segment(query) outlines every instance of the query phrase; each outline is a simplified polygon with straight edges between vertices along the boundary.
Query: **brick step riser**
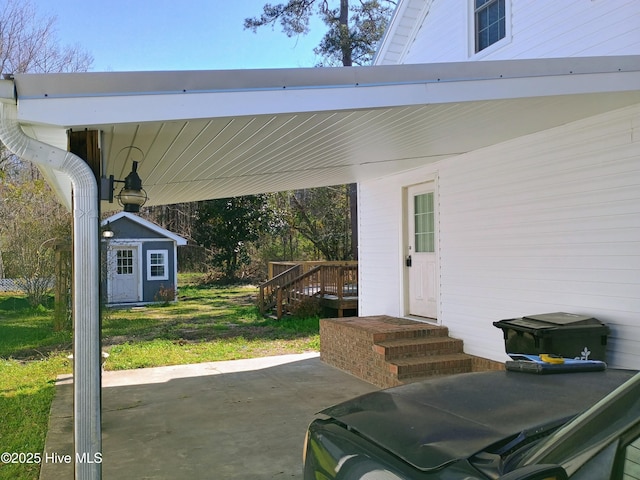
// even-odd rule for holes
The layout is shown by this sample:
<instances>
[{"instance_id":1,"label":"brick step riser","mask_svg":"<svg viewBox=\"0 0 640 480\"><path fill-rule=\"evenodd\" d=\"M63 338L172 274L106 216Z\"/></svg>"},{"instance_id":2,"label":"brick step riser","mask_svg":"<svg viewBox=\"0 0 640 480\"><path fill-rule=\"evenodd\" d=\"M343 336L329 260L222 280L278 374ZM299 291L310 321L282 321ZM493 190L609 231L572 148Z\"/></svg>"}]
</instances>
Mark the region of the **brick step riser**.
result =
<instances>
[{"instance_id":1,"label":"brick step riser","mask_svg":"<svg viewBox=\"0 0 640 480\"><path fill-rule=\"evenodd\" d=\"M463 353L463 341L451 339L446 340L444 339L440 342L429 344L423 344L395 347L385 347L377 346L378 353L384 356L385 361L389 361L403 359L430 356L445 355L452 354Z\"/></svg>"},{"instance_id":2,"label":"brick step riser","mask_svg":"<svg viewBox=\"0 0 640 480\"><path fill-rule=\"evenodd\" d=\"M439 376L444 376L468 373L472 371L472 369L468 367L461 367L459 368L450 368L439 370L432 370L426 373L412 374L406 374L396 377L396 378L400 384L417 382L418 381L429 378Z\"/></svg>"},{"instance_id":3,"label":"brick step riser","mask_svg":"<svg viewBox=\"0 0 640 480\"><path fill-rule=\"evenodd\" d=\"M372 339L373 343L377 343L394 340L412 339L416 339L432 337L448 337L449 333L447 327L434 328L421 330L399 331L395 332L379 333L374 334Z\"/></svg>"},{"instance_id":4,"label":"brick step riser","mask_svg":"<svg viewBox=\"0 0 640 480\"><path fill-rule=\"evenodd\" d=\"M435 350L431 350L424 352L419 352L401 353L390 355L384 357L385 361L389 362L393 362L395 360L401 360L418 358L427 357L436 357L442 355L460 354L464 352L461 348L451 347L453 348L443 348Z\"/></svg>"},{"instance_id":5,"label":"brick step riser","mask_svg":"<svg viewBox=\"0 0 640 480\"><path fill-rule=\"evenodd\" d=\"M425 377L437 375L445 375L462 373L466 373L472 371L472 365L471 360L462 360L458 361L431 362L427 364L419 365L414 365L407 367L402 366L397 368L397 374L394 375L400 380L416 377Z\"/></svg>"}]
</instances>

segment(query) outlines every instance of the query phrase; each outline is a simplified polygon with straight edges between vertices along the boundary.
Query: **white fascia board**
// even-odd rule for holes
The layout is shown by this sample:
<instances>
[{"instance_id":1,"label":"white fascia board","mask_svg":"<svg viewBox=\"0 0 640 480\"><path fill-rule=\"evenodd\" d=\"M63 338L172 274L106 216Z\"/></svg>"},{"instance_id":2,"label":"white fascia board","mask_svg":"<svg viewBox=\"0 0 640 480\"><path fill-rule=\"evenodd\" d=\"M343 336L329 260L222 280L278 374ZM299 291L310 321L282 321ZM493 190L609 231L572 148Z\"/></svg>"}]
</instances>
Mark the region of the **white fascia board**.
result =
<instances>
[{"instance_id":1,"label":"white fascia board","mask_svg":"<svg viewBox=\"0 0 640 480\"><path fill-rule=\"evenodd\" d=\"M614 73L576 74L515 78L424 82L420 83L364 86L267 91L255 91L92 97L58 98L43 100L27 99L21 101L19 116L20 122L36 122L69 127L110 125L116 123L131 123L242 116L268 115L381 108L400 106L452 103L594 93L606 93L638 90L640 83L640 72L618 72Z\"/></svg>"},{"instance_id":2,"label":"white fascia board","mask_svg":"<svg viewBox=\"0 0 640 480\"><path fill-rule=\"evenodd\" d=\"M289 71L291 82L278 87L270 72L251 71L235 72L241 87L235 88L230 83L234 77L225 72L224 85L206 90L206 80L216 79L220 72L188 72L199 87L192 90L172 88L175 72L145 73L144 78L164 85L155 91L132 91L131 83L138 77L133 74L119 74L114 77L98 74L88 77L103 80L94 91L74 90L62 80L69 79L72 86L78 84L82 76L23 77L23 96L19 98L19 122L56 125L68 127L109 125L116 123L156 122L192 119L366 109L438 103L448 103L632 90L638 90L638 56L612 57L473 62L324 69ZM259 81L261 74L270 82L261 87ZM51 87L51 93L43 94L43 84Z\"/></svg>"},{"instance_id":3,"label":"white fascia board","mask_svg":"<svg viewBox=\"0 0 640 480\"><path fill-rule=\"evenodd\" d=\"M428 84L429 95L421 103L431 104L446 103L458 103L479 101L502 100L570 95L610 93L636 91L640 91L640 72L618 72L614 73L574 74L558 76L529 77L501 79L446 82L442 82L435 84Z\"/></svg>"}]
</instances>

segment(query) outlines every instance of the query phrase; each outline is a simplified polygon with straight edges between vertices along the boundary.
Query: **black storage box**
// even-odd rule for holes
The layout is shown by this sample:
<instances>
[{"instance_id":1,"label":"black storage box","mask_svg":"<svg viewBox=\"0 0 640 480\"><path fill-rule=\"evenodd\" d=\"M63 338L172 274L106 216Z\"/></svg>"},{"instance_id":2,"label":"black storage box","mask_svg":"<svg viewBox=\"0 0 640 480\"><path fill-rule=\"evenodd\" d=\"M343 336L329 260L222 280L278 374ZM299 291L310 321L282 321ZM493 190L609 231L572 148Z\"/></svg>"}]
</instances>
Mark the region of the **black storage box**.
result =
<instances>
[{"instance_id":1,"label":"black storage box","mask_svg":"<svg viewBox=\"0 0 640 480\"><path fill-rule=\"evenodd\" d=\"M565 358L606 361L606 347L609 328L593 317L560 312L527 316L520 318L503 320L492 323L503 331L506 354L556 354Z\"/></svg>"}]
</instances>

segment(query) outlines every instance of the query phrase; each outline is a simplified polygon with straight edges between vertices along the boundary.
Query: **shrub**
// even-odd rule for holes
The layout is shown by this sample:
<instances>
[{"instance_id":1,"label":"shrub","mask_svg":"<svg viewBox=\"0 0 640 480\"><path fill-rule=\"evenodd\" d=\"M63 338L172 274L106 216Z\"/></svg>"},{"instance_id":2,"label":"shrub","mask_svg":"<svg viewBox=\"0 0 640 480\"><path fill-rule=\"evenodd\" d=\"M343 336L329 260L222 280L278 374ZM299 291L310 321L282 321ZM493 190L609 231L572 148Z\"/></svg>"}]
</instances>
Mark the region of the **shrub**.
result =
<instances>
[{"instance_id":1,"label":"shrub","mask_svg":"<svg viewBox=\"0 0 640 480\"><path fill-rule=\"evenodd\" d=\"M154 299L155 301L160 302L166 305L175 300L177 296L176 288L172 285L165 287L162 283L157 293L155 294Z\"/></svg>"},{"instance_id":2,"label":"shrub","mask_svg":"<svg viewBox=\"0 0 640 480\"><path fill-rule=\"evenodd\" d=\"M315 297L307 297L303 299L292 304L290 308L290 312L294 317L301 318L306 318L319 317L321 313L321 307L319 299Z\"/></svg>"}]
</instances>

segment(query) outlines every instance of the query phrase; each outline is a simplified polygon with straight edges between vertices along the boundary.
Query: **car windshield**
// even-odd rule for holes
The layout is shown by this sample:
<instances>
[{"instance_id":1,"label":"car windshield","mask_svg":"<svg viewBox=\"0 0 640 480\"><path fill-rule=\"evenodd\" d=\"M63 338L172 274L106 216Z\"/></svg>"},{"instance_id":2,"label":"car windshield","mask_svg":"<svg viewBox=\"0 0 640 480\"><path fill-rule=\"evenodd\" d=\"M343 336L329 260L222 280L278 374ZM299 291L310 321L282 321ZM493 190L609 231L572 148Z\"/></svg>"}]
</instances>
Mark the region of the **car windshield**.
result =
<instances>
[{"instance_id":1,"label":"car windshield","mask_svg":"<svg viewBox=\"0 0 640 480\"><path fill-rule=\"evenodd\" d=\"M589 457L605 445L608 439L631 427L639 421L640 415L640 372L581 415L563 427L533 448L518 462L518 466L524 466L532 464L562 464L571 475L584 461L585 454Z\"/></svg>"}]
</instances>

